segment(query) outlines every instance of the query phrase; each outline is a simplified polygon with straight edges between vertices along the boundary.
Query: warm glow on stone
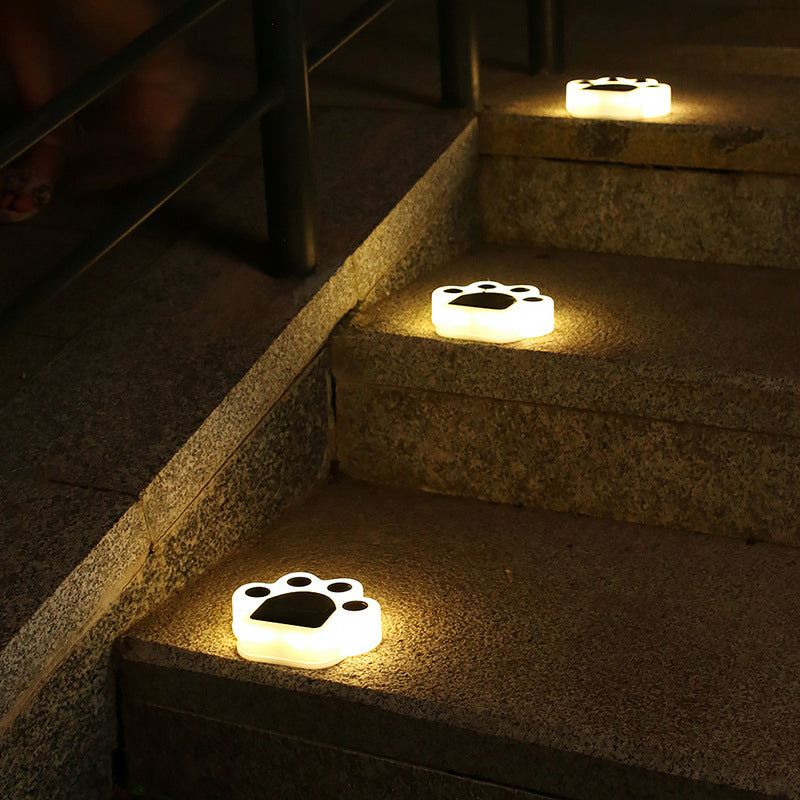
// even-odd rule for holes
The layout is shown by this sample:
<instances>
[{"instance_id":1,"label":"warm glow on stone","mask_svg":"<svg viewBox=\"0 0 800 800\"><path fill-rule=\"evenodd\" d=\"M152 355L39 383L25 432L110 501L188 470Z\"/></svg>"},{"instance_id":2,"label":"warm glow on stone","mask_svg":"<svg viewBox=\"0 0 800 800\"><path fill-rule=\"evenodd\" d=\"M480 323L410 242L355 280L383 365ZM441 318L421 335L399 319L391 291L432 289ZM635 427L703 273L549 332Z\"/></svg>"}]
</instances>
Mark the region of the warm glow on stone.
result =
<instances>
[{"instance_id":1,"label":"warm glow on stone","mask_svg":"<svg viewBox=\"0 0 800 800\"><path fill-rule=\"evenodd\" d=\"M642 119L661 116L669 113L671 108L671 87L652 78L639 78L604 77L593 80L573 80L566 84L566 109L573 117L625 120Z\"/></svg>"},{"instance_id":2,"label":"warm glow on stone","mask_svg":"<svg viewBox=\"0 0 800 800\"><path fill-rule=\"evenodd\" d=\"M330 666L349 656L365 653L378 645L382 638L380 605L375 599L364 597L362 583L350 578L340 578L324 581L310 573L294 572L283 576L273 583L250 583L239 587L232 597L233 627L239 654L249 660L316 669Z\"/></svg>"},{"instance_id":3,"label":"warm glow on stone","mask_svg":"<svg viewBox=\"0 0 800 800\"><path fill-rule=\"evenodd\" d=\"M445 286L437 288L431 295L431 316L436 332L443 337L489 342L506 343L550 333L554 327L554 304L551 298L540 294L535 286L520 284L504 285L495 281L483 280L464 286Z\"/></svg>"}]
</instances>

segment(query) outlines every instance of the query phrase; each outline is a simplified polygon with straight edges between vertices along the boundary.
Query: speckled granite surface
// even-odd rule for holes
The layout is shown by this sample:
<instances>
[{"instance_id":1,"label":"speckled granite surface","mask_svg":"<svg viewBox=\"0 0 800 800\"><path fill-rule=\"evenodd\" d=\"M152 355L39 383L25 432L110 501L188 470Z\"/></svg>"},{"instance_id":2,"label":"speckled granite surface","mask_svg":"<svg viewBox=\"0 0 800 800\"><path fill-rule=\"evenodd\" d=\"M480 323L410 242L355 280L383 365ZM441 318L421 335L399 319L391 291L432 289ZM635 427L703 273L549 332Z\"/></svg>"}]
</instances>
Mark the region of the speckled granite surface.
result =
<instances>
[{"instance_id":1,"label":"speckled granite surface","mask_svg":"<svg viewBox=\"0 0 800 800\"><path fill-rule=\"evenodd\" d=\"M359 478L424 486L435 490L657 524L798 543L800 499L794 478L800 461L800 348L795 321L800 278L797 272L722 266L699 267L690 263L536 250L532 248L485 246L377 305L359 312L335 333L332 347L337 396L338 458L343 469ZM556 302L556 331L544 337L500 346L438 338L430 321L430 293L438 284L467 284L480 276L510 283L533 283Z\"/></svg>"},{"instance_id":2,"label":"speckled granite surface","mask_svg":"<svg viewBox=\"0 0 800 800\"><path fill-rule=\"evenodd\" d=\"M565 109L565 80L581 77L592 78L600 76L571 71L563 76L533 76L494 92L480 115L482 154L718 170L797 175L800 168L800 125L794 110L800 100L800 76L792 78L746 74L733 75L679 72L659 72L657 78L672 85L672 109L669 115L644 121L603 121L572 118Z\"/></svg>"},{"instance_id":3,"label":"speckled granite surface","mask_svg":"<svg viewBox=\"0 0 800 800\"><path fill-rule=\"evenodd\" d=\"M525 241L544 246L721 263L733 263L796 269L800 263L800 246L796 232L800 219L800 178L792 176L643 167L598 163L577 163L545 159L487 156L481 160L481 202L486 240L500 242Z\"/></svg>"},{"instance_id":4,"label":"speckled granite surface","mask_svg":"<svg viewBox=\"0 0 800 800\"><path fill-rule=\"evenodd\" d=\"M69 758L72 741L57 730L86 730L94 724L85 714L48 732L49 714L36 711L43 702L70 708L105 708L110 698L94 692L88 700L70 654L80 659L81 639L103 614L111 614L109 636L121 631L119 596L131 580L145 580L150 588L136 611L139 615L217 557L328 469L327 361L318 355L335 323L352 307L403 283L420 270L453 256L477 237L477 130L475 121L458 113L417 112L411 124L396 112L345 111L321 115L318 150L327 167L321 270L306 281L278 281L253 268L247 237L238 239L240 249L226 250L224 232L232 216L239 231L263 229L262 179L253 171L236 182L237 203L207 217L189 202L190 221L200 226L198 237L181 241L142 266L138 282L87 321L80 302L55 319L32 319L33 336L71 337L52 360L23 381L0 410L0 472L9 476L0 536L11 599L0 653L0 734L4 739L4 796L93 797L90 763L102 761L107 782L109 765L102 754L77 759L58 784L35 772L36 754L53 747L55 764ZM276 433L258 433L280 403L290 405L282 429L307 426L296 449ZM317 383L297 400L285 396L310 363L316 364ZM247 165L252 139L243 142L238 168ZM90 751L106 734L85 738L81 752Z\"/></svg>"},{"instance_id":5,"label":"speckled granite surface","mask_svg":"<svg viewBox=\"0 0 800 800\"><path fill-rule=\"evenodd\" d=\"M420 487L432 491L583 514L741 537L754 537L799 545L797 468L800 461L800 442L796 439L773 438L743 432L530 404L499 402L476 397L338 383L337 391L339 464L348 475L387 484Z\"/></svg>"},{"instance_id":6,"label":"speckled granite surface","mask_svg":"<svg viewBox=\"0 0 800 800\"><path fill-rule=\"evenodd\" d=\"M252 547L233 554L132 630L120 647L124 732L132 782L147 778L150 789L174 785L172 757L215 780L225 763L251 781L254 767L237 746L242 741L268 755L262 791L281 795L282 764L320 752L394 760L398 776L410 765L476 778L505 787L579 799L800 797L800 684L795 667L799 629L794 604L799 565L794 549L528 510L342 481L323 486L315 498L287 514ZM320 672L250 663L237 657L230 625L230 597L236 587L249 580L270 580L297 568L323 576L354 576L382 604L384 641L373 651ZM163 744L168 754L159 760L152 751ZM138 759L155 756L149 768ZM178 746L189 735L190 749Z\"/></svg>"},{"instance_id":7,"label":"speckled granite surface","mask_svg":"<svg viewBox=\"0 0 800 800\"><path fill-rule=\"evenodd\" d=\"M0 399L9 415L0 418L0 462L16 474L2 478L3 511L28 523L10 528L23 532L26 548L3 546L4 564L14 587L27 582L30 594L13 593L5 634L12 635L45 588L56 592L18 635L19 653L5 657L0 683L20 723L2 733L3 793L93 798L108 779L100 674L109 638L161 596L166 579L180 583L192 569L201 569L225 548L215 534L240 520L230 487L218 485L231 453L247 450L249 433L314 353L340 311L359 301L381 296L475 237L475 130L470 128L400 211L390 217L370 247L347 259L395 205L398 185L409 189L466 123L432 108L438 103L434 8L427 0L401 4L313 75L316 126L348 142L342 149L317 136L318 157L330 168L323 181L323 275L319 283L278 285L250 267L263 264L263 192L253 164L257 137L245 136L237 150L222 157L159 218L113 254L106 269L89 276L0 351ZM599 37L609 19L592 0L570 3L568 47L571 65L605 70L610 51L619 67L646 41L648 58L673 67L691 52L692 64L796 75L796 10L736 6L721 20L715 8L691 3L693 24L688 41L671 4L651 8L645 17L619 9L626 23ZM739 116L730 125L731 94L711 132L696 133L689 124L659 140L660 152L682 159L695 147L715 164L774 170L792 161L794 144L773 108L770 126ZM5 228L0 295L12 294L54 255L103 222L97 202L80 212L75 194L62 184L48 212L29 225ZM485 0L483 96L492 108L546 84L525 79L521 10L517 0ZM200 52L212 65L206 118L214 118L235 92L253 88L248 0L225 3ZM608 126L570 127L559 120L534 132L549 148L559 141L582 156L635 158L635 152L653 144L641 128L624 136ZM92 622L115 598L147 547L152 559L131 585L153 572L152 593L138 604L120 600L130 614L113 605L106 624ZM88 553L146 486L147 529L128 522L73 575L75 549ZM515 120L500 133L529 148L531 130ZM318 290L324 297L281 339L283 327ZM348 189L355 161L368 169L371 183ZM100 783L74 776L96 764ZM779 429L793 413L791 404L775 412ZM784 389L766 394L763 405L773 410ZM740 105L770 105L769 91ZM43 769L35 754L47 751L52 769ZM337 3L328 18L315 20L327 26L340 15ZM10 695L40 670L26 693ZM398 270L380 276L376 268L391 262ZM231 397L226 392L246 374L241 391ZM411 223L428 217L424 235ZM87 511L80 520L71 517L76 504ZM273 354L248 371L270 345ZM55 666L73 644L76 649L60 667ZM51 559L49 545L69 555ZM92 638L74 641L89 625ZM340 264L339 278L322 285ZM353 103L372 109L344 112ZM747 399L748 410L758 405L756 394ZM21 394L30 408L14 405ZM84 350L74 341L85 333ZM258 479L246 468L240 477Z\"/></svg>"},{"instance_id":8,"label":"speckled granite surface","mask_svg":"<svg viewBox=\"0 0 800 800\"><path fill-rule=\"evenodd\" d=\"M564 78L598 76L572 71L564 76L529 78L494 92L481 115L481 192L485 237L491 241L528 241L539 245L593 251L794 268L800 264L800 251L795 233L800 213L797 201L800 128L794 110L800 100L800 79L759 75L658 74L673 85L673 111L667 116L637 123L572 119L564 108Z\"/></svg>"},{"instance_id":9,"label":"speckled granite surface","mask_svg":"<svg viewBox=\"0 0 800 800\"><path fill-rule=\"evenodd\" d=\"M4 490L24 493L23 497L11 497L3 503L12 520L24 519L29 525L18 530L18 536L4 541L3 562L4 615L0 653L0 719L6 724L29 700L41 677L64 657L65 652L86 628L107 608L110 601L144 565L150 549L150 543L140 505L114 495L97 497L95 493L62 486L6 483ZM86 542L85 537L95 537L104 524L106 533L97 541Z\"/></svg>"},{"instance_id":10,"label":"speckled granite surface","mask_svg":"<svg viewBox=\"0 0 800 800\"><path fill-rule=\"evenodd\" d=\"M329 471L329 364L323 352L266 416L161 540L145 549L134 569L122 574L107 553L114 530L44 604L4 650L3 697L5 715L0 731L0 796L13 800L34 797L73 798L109 797L111 779L111 751L116 737L114 684L109 659L112 642L125 628L228 551L235 541L251 538L262 526ZM91 589L103 578L108 582L101 597L90 596Z\"/></svg>"}]
</instances>

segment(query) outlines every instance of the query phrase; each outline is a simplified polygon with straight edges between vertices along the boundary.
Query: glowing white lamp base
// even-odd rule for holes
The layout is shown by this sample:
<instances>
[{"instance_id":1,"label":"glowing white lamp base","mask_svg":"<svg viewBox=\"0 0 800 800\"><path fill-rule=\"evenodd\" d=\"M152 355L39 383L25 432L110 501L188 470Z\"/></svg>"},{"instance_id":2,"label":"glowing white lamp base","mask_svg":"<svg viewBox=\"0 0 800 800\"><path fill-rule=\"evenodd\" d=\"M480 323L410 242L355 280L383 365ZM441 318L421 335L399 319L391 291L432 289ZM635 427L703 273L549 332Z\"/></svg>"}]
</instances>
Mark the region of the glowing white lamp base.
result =
<instances>
[{"instance_id":1,"label":"glowing white lamp base","mask_svg":"<svg viewBox=\"0 0 800 800\"><path fill-rule=\"evenodd\" d=\"M593 80L573 80L566 84L566 109L574 117L585 118L623 120L635 120L663 116L671 111L671 86L652 78L639 78L603 77Z\"/></svg>"},{"instance_id":2,"label":"glowing white lamp base","mask_svg":"<svg viewBox=\"0 0 800 800\"><path fill-rule=\"evenodd\" d=\"M437 334L445 337L487 342L506 343L550 333L554 327L554 304L551 298L540 294L534 285L504 285L495 281L483 280L464 286L445 286L437 288L431 295L431 316Z\"/></svg>"},{"instance_id":3,"label":"glowing white lamp base","mask_svg":"<svg viewBox=\"0 0 800 800\"><path fill-rule=\"evenodd\" d=\"M239 654L249 660L315 669L331 666L349 656L365 653L378 645L382 638L380 604L373 599L364 597L362 583L347 577L324 581L310 573L295 572L283 576L274 583L250 583L239 587L232 596L233 628Z\"/></svg>"}]
</instances>

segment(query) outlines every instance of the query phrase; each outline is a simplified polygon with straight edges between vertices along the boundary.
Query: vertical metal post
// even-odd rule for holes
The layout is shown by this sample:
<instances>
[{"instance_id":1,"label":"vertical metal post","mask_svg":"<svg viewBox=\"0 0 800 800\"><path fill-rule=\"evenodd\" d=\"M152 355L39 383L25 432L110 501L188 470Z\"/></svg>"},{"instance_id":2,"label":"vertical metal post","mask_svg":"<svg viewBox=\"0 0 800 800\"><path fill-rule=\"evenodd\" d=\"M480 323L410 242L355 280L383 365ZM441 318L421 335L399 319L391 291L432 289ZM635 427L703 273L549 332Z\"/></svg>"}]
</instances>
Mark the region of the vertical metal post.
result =
<instances>
[{"instance_id":1,"label":"vertical metal post","mask_svg":"<svg viewBox=\"0 0 800 800\"><path fill-rule=\"evenodd\" d=\"M253 0L254 33L259 84L263 87L276 79L285 91L284 102L261 119L262 157L263 161L270 247L277 272L297 276L311 274L317 263L316 227L310 141L310 117L305 35L303 19L303 0Z\"/></svg>"},{"instance_id":2,"label":"vertical metal post","mask_svg":"<svg viewBox=\"0 0 800 800\"><path fill-rule=\"evenodd\" d=\"M476 22L475 0L438 0L439 50L442 97L443 105L457 108L478 109L480 102L479 67Z\"/></svg>"},{"instance_id":3,"label":"vertical metal post","mask_svg":"<svg viewBox=\"0 0 800 800\"><path fill-rule=\"evenodd\" d=\"M565 67L564 22L564 0L527 0L529 63L528 67L531 75L540 72L555 74L563 72Z\"/></svg>"}]
</instances>

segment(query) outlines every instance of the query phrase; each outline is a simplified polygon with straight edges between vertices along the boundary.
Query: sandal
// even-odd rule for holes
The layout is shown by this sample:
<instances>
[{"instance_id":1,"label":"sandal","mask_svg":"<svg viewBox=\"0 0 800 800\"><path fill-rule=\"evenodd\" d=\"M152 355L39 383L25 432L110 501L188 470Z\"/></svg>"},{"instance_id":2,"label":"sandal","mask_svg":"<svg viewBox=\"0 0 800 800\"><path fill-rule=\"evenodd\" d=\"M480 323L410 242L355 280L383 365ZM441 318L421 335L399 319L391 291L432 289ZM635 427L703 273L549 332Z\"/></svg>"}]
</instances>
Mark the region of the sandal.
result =
<instances>
[{"instance_id":1,"label":"sandal","mask_svg":"<svg viewBox=\"0 0 800 800\"><path fill-rule=\"evenodd\" d=\"M39 176L28 167L20 164L10 166L0 170L0 224L4 224L22 222L34 216L51 201L53 189L52 182Z\"/></svg>"},{"instance_id":2,"label":"sandal","mask_svg":"<svg viewBox=\"0 0 800 800\"><path fill-rule=\"evenodd\" d=\"M67 155L67 148L65 143L78 135L77 124L71 120L60 127L58 132L49 134L32 147L16 161L0 170L0 224L16 223L28 220L48 205L52 197L54 181L61 175Z\"/></svg>"}]
</instances>

